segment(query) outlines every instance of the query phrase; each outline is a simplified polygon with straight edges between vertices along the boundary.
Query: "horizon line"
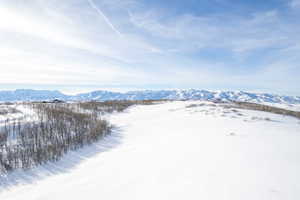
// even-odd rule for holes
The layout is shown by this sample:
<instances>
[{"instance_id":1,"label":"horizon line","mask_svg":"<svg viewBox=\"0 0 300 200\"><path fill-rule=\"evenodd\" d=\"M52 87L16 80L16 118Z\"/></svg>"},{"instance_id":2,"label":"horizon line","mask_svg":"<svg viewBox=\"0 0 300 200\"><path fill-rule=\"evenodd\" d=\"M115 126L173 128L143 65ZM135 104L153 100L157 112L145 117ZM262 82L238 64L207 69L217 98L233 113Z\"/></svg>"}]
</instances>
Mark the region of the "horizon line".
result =
<instances>
[{"instance_id":1,"label":"horizon line","mask_svg":"<svg viewBox=\"0 0 300 200\"><path fill-rule=\"evenodd\" d=\"M287 95L271 92L265 92L241 90L217 90L205 89L189 88L183 89L178 88L162 89L139 89L124 91L115 91L107 89L97 89L91 90L88 92L80 92L71 94L58 89L43 89L23 88L18 88L16 89L10 89L12 90L6 89L0 89L0 92L14 92L23 90L26 91L43 91L58 92L64 95L69 96L75 96L83 94L87 94L89 93L96 92L100 91L105 92L117 93L124 94L132 92L140 92L151 91L155 92L160 91L187 91L189 90L204 91L216 93L221 92L233 92L235 93L240 92L254 94L267 94L281 96L295 97L299 97L300 99L300 95Z\"/></svg>"}]
</instances>

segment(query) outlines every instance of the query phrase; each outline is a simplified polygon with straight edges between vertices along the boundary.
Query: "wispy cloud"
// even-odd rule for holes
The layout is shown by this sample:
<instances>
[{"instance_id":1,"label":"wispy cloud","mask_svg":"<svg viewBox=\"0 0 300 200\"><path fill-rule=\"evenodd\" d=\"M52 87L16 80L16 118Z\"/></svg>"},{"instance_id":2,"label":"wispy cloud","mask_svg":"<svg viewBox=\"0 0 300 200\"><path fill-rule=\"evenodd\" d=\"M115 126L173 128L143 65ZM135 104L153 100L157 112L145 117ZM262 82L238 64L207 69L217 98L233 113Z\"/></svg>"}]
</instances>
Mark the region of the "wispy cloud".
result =
<instances>
[{"instance_id":1,"label":"wispy cloud","mask_svg":"<svg viewBox=\"0 0 300 200\"><path fill-rule=\"evenodd\" d=\"M89 3L91 7L97 11L102 18L103 16L103 18L107 24L111 27L112 30L120 36L122 36L122 35L114 26L110 21L104 14L101 10L101 9L96 6L93 1L94 0L88 0Z\"/></svg>"},{"instance_id":2,"label":"wispy cloud","mask_svg":"<svg viewBox=\"0 0 300 200\"><path fill-rule=\"evenodd\" d=\"M298 0L291 0L290 4L292 8L295 8L300 7L300 1Z\"/></svg>"},{"instance_id":3,"label":"wispy cloud","mask_svg":"<svg viewBox=\"0 0 300 200\"><path fill-rule=\"evenodd\" d=\"M273 6L268 9L253 9L248 13L238 12L220 11L213 13L205 13L198 9L188 7L192 2L188 0L183 3L185 7L173 7L175 3L163 7L167 2L124 0L48 0L34 0L26 1L10 0L0 4L0 18L5 20L0 20L0 64L1 68L0 83L5 84L21 83L32 84L106 85L131 85L137 87L156 85L175 87L202 87L210 89L223 87L228 89L235 88L250 88L254 89L267 88L274 90L284 85L282 92L290 92L299 93L300 59L300 25L297 19L299 15L299 0L286 1L284 5Z\"/></svg>"},{"instance_id":4,"label":"wispy cloud","mask_svg":"<svg viewBox=\"0 0 300 200\"><path fill-rule=\"evenodd\" d=\"M270 12L256 13L250 18L246 19L242 17L232 16L224 16L220 15L216 16L202 17L190 15L184 15L178 16L174 19L168 19L163 22L156 18L156 15L152 13L142 13L130 14L131 22L136 26L148 32L149 34L159 38L163 38L165 41L169 41L171 47L173 43L173 50L182 46L182 50L194 50L196 51L203 48L225 48L233 52L245 52L258 49L271 47L282 44L285 45L290 45L291 41L294 40L297 35L291 32L284 30L284 28L291 28L294 24L290 25L286 25L284 21L281 21L276 11L268 11ZM225 19L229 23L224 23Z\"/></svg>"}]
</instances>

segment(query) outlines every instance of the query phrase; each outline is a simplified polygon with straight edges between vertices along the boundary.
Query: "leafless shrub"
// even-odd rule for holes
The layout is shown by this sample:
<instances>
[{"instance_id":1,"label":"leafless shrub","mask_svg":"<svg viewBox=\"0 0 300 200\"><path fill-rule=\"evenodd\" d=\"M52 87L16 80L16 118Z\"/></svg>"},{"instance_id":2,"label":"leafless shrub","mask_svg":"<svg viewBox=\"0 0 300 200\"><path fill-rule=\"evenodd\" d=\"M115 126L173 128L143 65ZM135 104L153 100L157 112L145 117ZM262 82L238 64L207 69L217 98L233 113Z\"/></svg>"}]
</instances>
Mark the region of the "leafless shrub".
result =
<instances>
[{"instance_id":1,"label":"leafless shrub","mask_svg":"<svg viewBox=\"0 0 300 200\"><path fill-rule=\"evenodd\" d=\"M197 104L189 104L191 105L187 105L186 108L190 108L199 107L201 105Z\"/></svg>"},{"instance_id":2,"label":"leafless shrub","mask_svg":"<svg viewBox=\"0 0 300 200\"><path fill-rule=\"evenodd\" d=\"M8 110L6 109L0 108L0 115L7 115L8 114Z\"/></svg>"},{"instance_id":3,"label":"leafless shrub","mask_svg":"<svg viewBox=\"0 0 300 200\"><path fill-rule=\"evenodd\" d=\"M239 107L239 108L246 109L256 110L261 111L268 112L276 114L278 114L295 117L299 119L300 119L300 112L288 110L271 106L264 105L255 103L241 102L235 102L233 103Z\"/></svg>"},{"instance_id":4,"label":"leafless shrub","mask_svg":"<svg viewBox=\"0 0 300 200\"><path fill-rule=\"evenodd\" d=\"M10 102L4 102L0 103L0 105L14 105L14 103Z\"/></svg>"},{"instance_id":5,"label":"leafless shrub","mask_svg":"<svg viewBox=\"0 0 300 200\"><path fill-rule=\"evenodd\" d=\"M4 107L0 108L0 115L4 115L11 114L20 113L20 111L13 107Z\"/></svg>"},{"instance_id":6,"label":"leafless shrub","mask_svg":"<svg viewBox=\"0 0 300 200\"><path fill-rule=\"evenodd\" d=\"M108 101L100 102L96 101L82 102L79 103L79 107L86 110L90 110L103 113L110 113L115 111L118 112L122 112L128 108L133 105L150 105L156 102L163 101L161 100L141 100L137 101L129 100L123 100L121 101Z\"/></svg>"},{"instance_id":7,"label":"leafless shrub","mask_svg":"<svg viewBox=\"0 0 300 200\"><path fill-rule=\"evenodd\" d=\"M27 169L50 161L57 161L66 153L71 150L75 150L89 144L97 141L106 135L111 133L113 127L105 120L101 119L101 114L106 112L123 111L132 105L151 104L158 101L148 101L117 101L95 102L67 103L45 103L41 102L29 103L24 103L24 106L28 106L35 111L37 118L34 122L26 122L26 119L10 120L6 120L4 125L0 130L0 174L19 168Z\"/></svg>"},{"instance_id":8,"label":"leafless shrub","mask_svg":"<svg viewBox=\"0 0 300 200\"><path fill-rule=\"evenodd\" d=\"M101 119L97 116L93 114L78 113L71 110L66 106L51 104L39 104L41 103L29 105L37 112L38 120L34 122L26 123L20 120L12 122L6 121L4 126L1 130L0 135L0 172L6 172L18 168L23 168L25 169L51 161L56 161L60 159L62 155L71 150L75 150L84 146L84 145L93 143L111 132L111 127L107 121Z\"/></svg>"}]
</instances>

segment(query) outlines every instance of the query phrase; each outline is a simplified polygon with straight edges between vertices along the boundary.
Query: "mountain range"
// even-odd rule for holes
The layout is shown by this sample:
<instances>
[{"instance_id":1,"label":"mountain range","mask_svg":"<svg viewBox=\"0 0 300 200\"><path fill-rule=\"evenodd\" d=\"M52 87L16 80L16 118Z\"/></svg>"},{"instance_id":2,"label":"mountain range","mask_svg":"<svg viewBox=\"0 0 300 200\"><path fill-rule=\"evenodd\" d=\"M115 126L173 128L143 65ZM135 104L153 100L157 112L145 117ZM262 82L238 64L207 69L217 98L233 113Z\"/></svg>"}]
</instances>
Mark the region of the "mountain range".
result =
<instances>
[{"instance_id":1,"label":"mountain range","mask_svg":"<svg viewBox=\"0 0 300 200\"><path fill-rule=\"evenodd\" d=\"M75 95L68 95L64 94L59 91L45 90L18 89L14 91L0 91L0 102L13 101L40 101L58 99L66 101L87 101L94 100L98 101L113 100L146 100L150 99L154 100L159 99L182 100L211 100L234 101L240 101L255 102L260 103L262 102L269 103L300 104L300 96L288 96L264 93L255 93L239 91L213 91L192 89L182 90L154 90L132 91L127 92L123 93L119 92L103 91L104 90L95 91L87 93L83 93Z\"/></svg>"}]
</instances>

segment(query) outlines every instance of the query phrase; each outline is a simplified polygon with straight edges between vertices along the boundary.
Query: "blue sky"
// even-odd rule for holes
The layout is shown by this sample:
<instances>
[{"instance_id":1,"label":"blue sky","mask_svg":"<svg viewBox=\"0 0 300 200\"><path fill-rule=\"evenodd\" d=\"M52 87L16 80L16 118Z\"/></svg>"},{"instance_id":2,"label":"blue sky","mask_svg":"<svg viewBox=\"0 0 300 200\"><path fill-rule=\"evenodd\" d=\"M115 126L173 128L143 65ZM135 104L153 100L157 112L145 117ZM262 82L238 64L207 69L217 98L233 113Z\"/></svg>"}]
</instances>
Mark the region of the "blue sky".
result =
<instances>
[{"instance_id":1,"label":"blue sky","mask_svg":"<svg viewBox=\"0 0 300 200\"><path fill-rule=\"evenodd\" d=\"M7 0L0 3L0 89L32 88L37 89L53 89L73 93L101 89L107 89L117 91L152 89L196 88L214 90L241 90L296 95L300 95L300 16L300 0L184 0L46 0Z\"/></svg>"}]
</instances>

